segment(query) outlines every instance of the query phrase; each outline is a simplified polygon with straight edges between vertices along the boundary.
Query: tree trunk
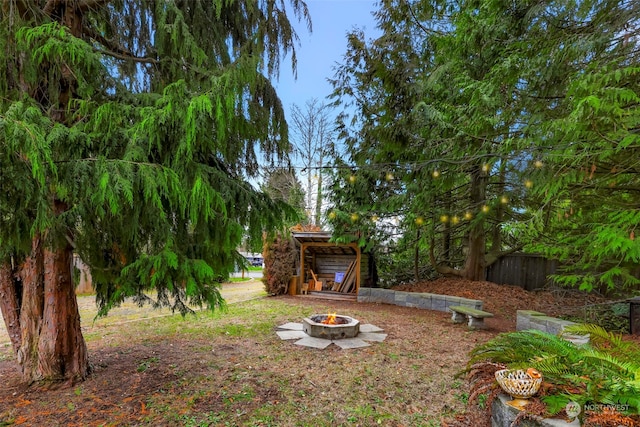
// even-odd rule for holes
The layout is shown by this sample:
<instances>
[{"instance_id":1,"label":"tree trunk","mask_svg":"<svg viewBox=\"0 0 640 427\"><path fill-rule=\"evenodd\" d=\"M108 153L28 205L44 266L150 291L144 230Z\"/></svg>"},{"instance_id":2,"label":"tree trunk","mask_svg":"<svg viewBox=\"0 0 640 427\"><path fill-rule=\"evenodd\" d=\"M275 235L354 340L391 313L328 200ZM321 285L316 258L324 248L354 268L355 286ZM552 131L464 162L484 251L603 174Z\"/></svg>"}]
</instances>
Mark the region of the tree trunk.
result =
<instances>
[{"instance_id":1,"label":"tree trunk","mask_svg":"<svg viewBox=\"0 0 640 427\"><path fill-rule=\"evenodd\" d=\"M505 212L505 208L504 203L501 202L497 207L495 222L493 223L492 230L491 247L490 252L498 253L502 250L501 227L504 220ZM498 193L504 197L506 177L506 163L505 159L501 159L499 173L499 183L497 189Z\"/></svg>"},{"instance_id":2,"label":"tree trunk","mask_svg":"<svg viewBox=\"0 0 640 427\"><path fill-rule=\"evenodd\" d=\"M323 198L322 191L322 173L323 159L321 154L320 156L318 172L317 193L315 211L315 225L319 227L321 226L321 220L322 198Z\"/></svg>"},{"instance_id":3,"label":"tree trunk","mask_svg":"<svg viewBox=\"0 0 640 427\"><path fill-rule=\"evenodd\" d=\"M44 307L44 278L43 253L40 235L36 235L32 240L31 252L19 268L18 275L23 285L21 305L16 308L20 315L20 325L22 341L19 348L14 349L17 353L18 362L21 366L24 381L30 383L39 379L32 374L37 370L38 360L38 338L40 334Z\"/></svg>"},{"instance_id":4,"label":"tree trunk","mask_svg":"<svg viewBox=\"0 0 640 427\"><path fill-rule=\"evenodd\" d=\"M485 279L485 243L484 230L481 222L473 227L469 234L469 249L464 268L462 272L462 278L475 281L480 281Z\"/></svg>"},{"instance_id":5,"label":"tree trunk","mask_svg":"<svg viewBox=\"0 0 640 427\"><path fill-rule=\"evenodd\" d=\"M89 372L87 349L81 330L79 313L72 275L72 263L73 251L69 245L61 249L54 251L45 250L44 259L44 310L43 323L39 341L39 362L37 375L49 379L70 379L74 381L84 379Z\"/></svg>"},{"instance_id":6,"label":"tree trunk","mask_svg":"<svg viewBox=\"0 0 640 427\"><path fill-rule=\"evenodd\" d=\"M419 228L416 233L416 242L414 250L414 281L417 282L420 280L419 267L420 256L420 252L419 250L421 234Z\"/></svg>"},{"instance_id":7,"label":"tree trunk","mask_svg":"<svg viewBox=\"0 0 640 427\"><path fill-rule=\"evenodd\" d=\"M22 294L21 282L13 280L13 270L10 262L5 262L0 269L0 308L5 324L14 352L21 346L22 338L20 324L20 298Z\"/></svg>"},{"instance_id":8,"label":"tree trunk","mask_svg":"<svg viewBox=\"0 0 640 427\"><path fill-rule=\"evenodd\" d=\"M444 223L444 229L442 237L443 253L443 257L445 261L448 265L451 265L451 224L449 220ZM447 191L444 195L444 206L445 212L451 212L452 196L451 191Z\"/></svg>"},{"instance_id":9,"label":"tree trunk","mask_svg":"<svg viewBox=\"0 0 640 427\"><path fill-rule=\"evenodd\" d=\"M0 291L2 312L18 362L21 367L23 379L26 383L45 381L77 381L85 378L89 372L87 348L81 332L79 312L73 283L71 266L72 250L68 245L54 251L43 248L41 237L38 235L33 238L31 252L15 273L9 264L4 264L0 270Z\"/></svg>"},{"instance_id":10,"label":"tree trunk","mask_svg":"<svg viewBox=\"0 0 640 427\"><path fill-rule=\"evenodd\" d=\"M486 247L484 227L484 221L478 219L469 232L469 249L462 275L463 278L476 281L485 280L485 255ZM471 173L471 184L470 191L471 205L480 208L486 201L486 190L487 178L482 172L480 166L475 166Z\"/></svg>"}]
</instances>

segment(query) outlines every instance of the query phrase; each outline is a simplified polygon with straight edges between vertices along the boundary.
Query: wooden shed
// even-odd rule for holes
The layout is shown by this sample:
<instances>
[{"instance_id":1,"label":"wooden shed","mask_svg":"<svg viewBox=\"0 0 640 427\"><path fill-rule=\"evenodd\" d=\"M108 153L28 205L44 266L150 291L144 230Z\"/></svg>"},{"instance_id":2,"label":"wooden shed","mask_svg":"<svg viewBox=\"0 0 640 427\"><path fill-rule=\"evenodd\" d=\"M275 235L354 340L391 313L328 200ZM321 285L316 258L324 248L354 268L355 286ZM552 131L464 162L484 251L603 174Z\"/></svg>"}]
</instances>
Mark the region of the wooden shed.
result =
<instances>
[{"instance_id":1,"label":"wooden shed","mask_svg":"<svg viewBox=\"0 0 640 427\"><path fill-rule=\"evenodd\" d=\"M318 232L292 232L298 254L296 267L295 286L290 286L290 294L297 294L309 293L316 294L339 294L347 296L351 295L355 297L362 283L371 280L370 267L371 259L367 254L363 254L356 243L342 244L330 242L331 233L322 231Z\"/></svg>"}]
</instances>

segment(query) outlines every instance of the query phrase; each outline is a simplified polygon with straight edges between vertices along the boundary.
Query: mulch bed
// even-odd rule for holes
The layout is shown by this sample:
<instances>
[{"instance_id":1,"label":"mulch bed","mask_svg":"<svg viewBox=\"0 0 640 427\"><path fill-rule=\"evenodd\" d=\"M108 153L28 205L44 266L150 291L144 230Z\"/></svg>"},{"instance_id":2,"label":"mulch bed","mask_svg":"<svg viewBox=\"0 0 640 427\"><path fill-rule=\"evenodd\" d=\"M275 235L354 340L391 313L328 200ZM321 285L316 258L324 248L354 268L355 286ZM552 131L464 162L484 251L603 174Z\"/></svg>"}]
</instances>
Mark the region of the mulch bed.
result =
<instances>
[{"instance_id":1,"label":"mulch bed","mask_svg":"<svg viewBox=\"0 0 640 427\"><path fill-rule=\"evenodd\" d=\"M427 281L397 286L392 289L403 291L433 293L482 300L484 304L483 309L494 314L493 318L486 319L485 323L492 329L502 332L515 330L517 310L533 310L542 312L553 317L559 317L576 315L586 305L607 303L607 299L598 295L565 289L543 290L531 292L517 286L501 285L485 281L474 281L450 278L441 278L434 281Z\"/></svg>"}]
</instances>

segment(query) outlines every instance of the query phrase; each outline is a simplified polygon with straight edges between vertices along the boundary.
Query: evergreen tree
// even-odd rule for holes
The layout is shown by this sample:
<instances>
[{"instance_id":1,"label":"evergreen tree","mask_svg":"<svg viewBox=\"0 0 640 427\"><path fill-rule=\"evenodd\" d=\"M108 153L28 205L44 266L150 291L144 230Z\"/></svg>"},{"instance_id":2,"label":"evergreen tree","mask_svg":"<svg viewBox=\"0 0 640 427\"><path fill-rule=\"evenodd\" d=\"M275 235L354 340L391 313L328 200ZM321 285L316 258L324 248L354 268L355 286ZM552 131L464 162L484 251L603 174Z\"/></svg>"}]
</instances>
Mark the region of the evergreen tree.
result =
<instances>
[{"instance_id":1,"label":"evergreen tree","mask_svg":"<svg viewBox=\"0 0 640 427\"><path fill-rule=\"evenodd\" d=\"M531 67L524 70L522 81L527 82L530 94L527 108L533 118L525 133L526 141L536 148L535 156L539 159L531 195L539 202L530 226L518 228L517 233L529 242L528 249L561 260L562 266L557 282L587 290L597 288L601 291L637 287L640 282L640 243L635 237L640 218L640 165L639 161L640 97L640 3L628 1L615 2L594 0L581 2L554 2L553 15L546 20L531 25L531 32L548 34L546 38L528 46ZM554 28L552 33L544 32L548 28ZM532 73L534 68L545 72Z\"/></svg>"},{"instance_id":2,"label":"evergreen tree","mask_svg":"<svg viewBox=\"0 0 640 427\"><path fill-rule=\"evenodd\" d=\"M242 0L108 1L10 0L3 2L0 29L0 181L0 306L25 381L82 379L90 372L69 265L75 251L90 268L101 316L128 297L188 313L188 303L214 308L223 304L218 287L237 262L236 248L246 233L259 240L263 230L281 223L284 206L250 186L248 179L257 175L259 158L282 159L290 148L282 106L269 79L277 75L282 57L290 53L294 68L296 35L287 16L287 3L296 17L310 23L305 3L298 0Z\"/></svg>"},{"instance_id":3,"label":"evergreen tree","mask_svg":"<svg viewBox=\"0 0 640 427\"><path fill-rule=\"evenodd\" d=\"M600 0L536 2L528 1L428 1L384 0L377 15L383 36L369 42L356 32L352 33L344 64L338 69L334 83L338 102L356 105L359 118L343 124L351 162L338 164L343 177L334 186L336 227L349 239L349 214L398 218L404 242L416 242L416 260L421 247L428 247L432 262L439 272L483 280L485 268L501 254L523 248L566 260L565 282L589 288L599 281L609 286L637 284L633 269L640 258L640 248L635 237L637 219L637 117L638 23L639 3ZM382 178L390 175L396 177L397 185ZM360 187L354 192L347 178Z\"/></svg>"}]
</instances>

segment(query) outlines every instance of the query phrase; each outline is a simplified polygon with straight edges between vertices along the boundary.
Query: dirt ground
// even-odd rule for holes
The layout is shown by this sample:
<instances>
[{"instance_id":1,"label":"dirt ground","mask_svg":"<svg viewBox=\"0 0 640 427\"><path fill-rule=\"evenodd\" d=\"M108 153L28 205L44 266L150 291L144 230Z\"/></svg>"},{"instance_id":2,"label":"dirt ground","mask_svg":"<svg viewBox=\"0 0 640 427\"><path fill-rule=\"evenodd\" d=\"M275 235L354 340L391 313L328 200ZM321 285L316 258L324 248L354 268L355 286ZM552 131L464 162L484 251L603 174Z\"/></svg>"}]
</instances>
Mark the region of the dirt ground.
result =
<instances>
[{"instance_id":1,"label":"dirt ground","mask_svg":"<svg viewBox=\"0 0 640 427\"><path fill-rule=\"evenodd\" d=\"M38 426L231 425L235 426L354 425L425 426L448 425L481 427L476 413L464 418L464 385L451 378L465 366L468 352L475 346L502 332L515 329L516 309L533 309L555 316L575 312L576 308L602 299L577 293L535 292L483 282L443 279L402 286L400 290L454 295L483 300L485 309L496 316L487 320L488 330L470 332L464 326L452 324L447 313L385 305L284 296L259 299L247 306L239 303L238 310L253 310L261 316L260 322L246 326L233 319L233 310L214 319L202 318L193 333L183 322L167 328L157 316L168 316L127 306L94 323L85 321L84 331L94 372L84 383L43 388L22 385L7 338L0 337L0 425ZM324 312L329 308L381 327L389 334L388 341L354 353L331 347L322 352L299 347L275 337L275 327L288 321L297 321L299 313ZM226 296L231 303L265 295L260 286L241 284L227 287ZM91 297L80 297L82 319L91 319ZM291 313L270 314L269 306L290 307ZM381 414L396 414L386 424ZM362 400L375 403L357 406ZM453 424L446 421L459 414ZM442 424L431 422L440 418Z\"/></svg>"}]
</instances>

